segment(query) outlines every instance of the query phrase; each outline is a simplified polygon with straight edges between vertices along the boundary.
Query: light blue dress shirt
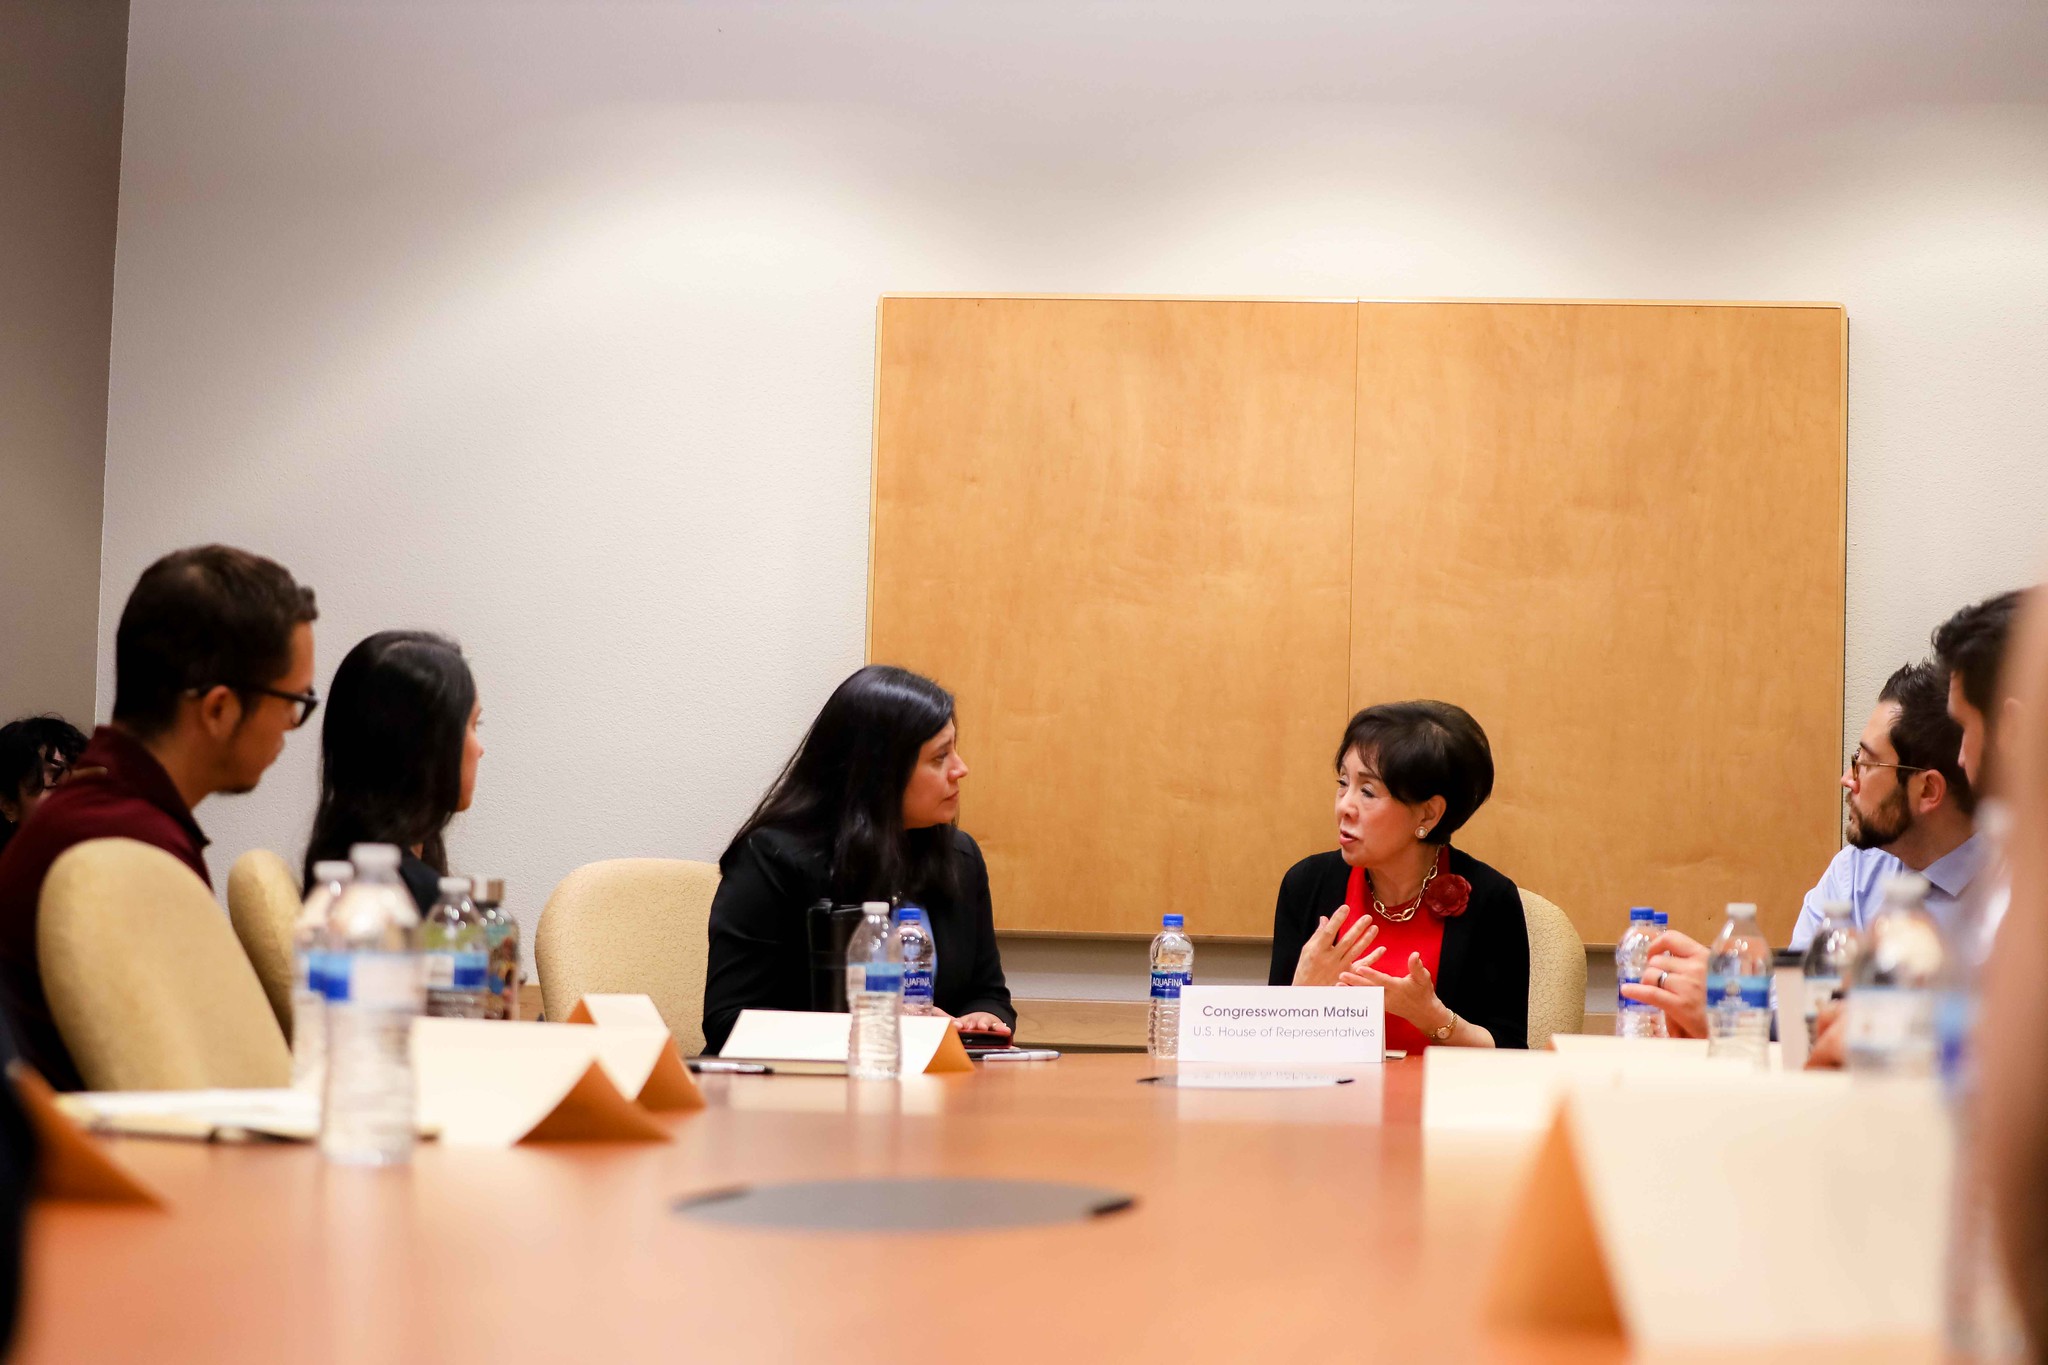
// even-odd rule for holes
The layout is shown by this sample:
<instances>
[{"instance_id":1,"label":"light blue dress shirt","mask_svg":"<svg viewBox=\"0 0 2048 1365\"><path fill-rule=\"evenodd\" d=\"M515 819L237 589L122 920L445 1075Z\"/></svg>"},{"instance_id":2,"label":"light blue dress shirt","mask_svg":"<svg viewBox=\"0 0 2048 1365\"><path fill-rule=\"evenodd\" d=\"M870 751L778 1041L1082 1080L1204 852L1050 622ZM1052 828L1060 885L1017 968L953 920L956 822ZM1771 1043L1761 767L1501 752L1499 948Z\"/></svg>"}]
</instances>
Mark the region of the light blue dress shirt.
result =
<instances>
[{"instance_id":1,"label":"light blue dress shirt","mask_svg":"<svg viewBox=\"0 0 2048 1365\"><path fill-rule=\"evenodd\" d=\"M1865 929L1882 907L1884 880L1907 870L1899 859L1881 849L1844 846L1831 862L1817 885L1806 895L1789 946L1802 951L1818 932L1824 920L1822 905L1829 901L1849 902L1857 929ZM1950 915L1984 867L1988 857L1987 846L1975 835L1919 872L1929 883L1926 906L1938 924L1946 931Z\"/></svg>"}]
</instances>

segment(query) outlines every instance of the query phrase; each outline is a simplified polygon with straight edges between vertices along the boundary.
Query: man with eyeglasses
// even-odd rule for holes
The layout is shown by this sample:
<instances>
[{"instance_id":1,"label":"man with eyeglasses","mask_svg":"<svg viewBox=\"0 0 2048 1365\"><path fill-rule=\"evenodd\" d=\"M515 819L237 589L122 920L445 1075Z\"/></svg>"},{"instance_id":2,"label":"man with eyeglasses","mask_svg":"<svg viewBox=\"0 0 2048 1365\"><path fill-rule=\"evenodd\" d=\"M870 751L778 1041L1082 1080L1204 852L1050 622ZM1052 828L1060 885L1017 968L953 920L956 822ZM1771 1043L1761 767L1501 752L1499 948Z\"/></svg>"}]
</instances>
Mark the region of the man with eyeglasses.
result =
<instances>
[{"instance_id":1,"label":"man with eyeglasses","mask_svg":"<svg viewBox=\"0 0 2048 1365\"><path fill-rule=\"evenodd\" d=\"M1960 762L1962 729L1948 713L1949 672L1936 664L1924 662L1901 667L1888 679L1845 766L1840 783L1848 795L1844 819L1845 844L1804 900L1789 946L1803 950L1819 930L1827 902L1848 902L1858 928L1865 927L1881 908L1883 883L1905 868L1928 880L1927 908L1940 920L1952 911L1986 867L1987 851L1973 831L1974 792ZM1674 929L1653 940L1642 984L1621 987L1624 994L1663 1011L1672 1036L1706 1037L1705 989L1707 948Z\"/></svg>"},{"instance_id":2,"label":"man with eyeglasses","mask_svg":"<svg viewBox=\"0 0 2048 1365\"><path fill-rule=\"evenodd\" d=\"M0 852L48 792L64 779L86 746L88 737L57 715L26 716L0 727Z\"/></svg>"},{"instance_id":3,"label":"man with eyeglasses","mask_svg":"<svg viewBox=\"0 0 2048 1365\"><path fill-rule=\"evenodd\" d=\"M1857 927L1863 929L1882 907L1883 883L1903 870L1915 871L1928 881L1927 908L1941 922L1962 899L1987 863L1986 849L1972 829L1976 795L1960 761L1962 730L1948 711L1949 681L1946 669L1925 661L1900 668L1888 680L1844 768L1846 844L1805 899L1789 945L1803 950L1823 925L1825 902L1848 901Z\"/></svg>"},{"instance_id":4,"label":"man with eyeglasses","mask_svg":"<svg viewBox=\"0 0 2048 1365\"><path fill-rule=\"evenodd\" d=\"M111 722L95 731L69 779L51 791L0 856L0 992L20 1055L58 1089L82 1089L83 1082L53 1019L40 975L37 945L37 912L42 883L53 861L77 843L110 836L134 839L168 851L212 887L203 852L208 842L192 812L210 794L251 792L282 750L286 733L306 722L318 702L312 690L314 595L274 561L231 547L211 545L171 553L144 570L124 609L115 638L115 693Z\"/></svg>"}]
</instances>

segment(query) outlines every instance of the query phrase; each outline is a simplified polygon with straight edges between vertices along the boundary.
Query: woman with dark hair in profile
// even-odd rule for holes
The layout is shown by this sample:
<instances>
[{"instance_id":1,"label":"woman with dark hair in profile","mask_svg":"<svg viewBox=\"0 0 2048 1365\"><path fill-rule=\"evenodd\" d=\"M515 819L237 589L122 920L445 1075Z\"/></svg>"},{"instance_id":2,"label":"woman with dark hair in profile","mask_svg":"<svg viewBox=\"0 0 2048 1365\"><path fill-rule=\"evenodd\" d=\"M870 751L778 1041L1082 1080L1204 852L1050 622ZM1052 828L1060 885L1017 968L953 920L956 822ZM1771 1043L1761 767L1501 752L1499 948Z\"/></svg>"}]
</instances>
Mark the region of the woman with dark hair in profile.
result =
<instances>
[{"instance_id":1,"label":"woman with dark hair in profile","mask_svg":"<svg viewBox=\"0 0 2048 1365\"><path fill-rule=\"evenodd\" d=\"M364 638L342 660L331 685L322 733L321 790L302 872L308 886L315 862L346 859L352 844L370 842L397 844L402 851L401 876L423 912L438 900L438 879L448 871L442 832L455 814L470 807L482 745L476 732L481 712L473 676L456 642L428 632L386 631Z\"/></svg>"},{"instance_id":2,"label":"woman with dark hair in profile","mask_svg":"<svg viewBox=\"0 0 2048 1365\"><path fill-rule=\"evenodd\" d=\"M1525 918L1517 888L1506 876L1449 844L1451 838L1491 795L1495 772L1489 743L1479 724L1461 708L1436 700L1371 706L1352 717L1337 751L1336 825L1340 849L1303 858L1282 879L1276 911L1269 984L1379 986L1385 991L1386 1046L1411 1052L1430 1046L1527 1047L1529 955Z\"/></svg>"},{"instance_id":3,"label":"woman with dark hair in profile","mask_svg":"<svg viewBox=\"0 0 2048 1365\"><path fill-rule=\"evenodd\" d=\"M810 1006L806 911L821 898L840 903L899 900L924 907L937 950L934 1002L960 1029L1008 1034L1016 1022L996 946L986 866L974 840L956 827L960 782L969 772L957 749L953 697L934 682L900 668L872 664L851 675L832 693L793 756L720 859L722 878L710 914L704 1021L707 1051L717 1052L743 1008L803 1010Z\"/></svg>"}]
</instances>

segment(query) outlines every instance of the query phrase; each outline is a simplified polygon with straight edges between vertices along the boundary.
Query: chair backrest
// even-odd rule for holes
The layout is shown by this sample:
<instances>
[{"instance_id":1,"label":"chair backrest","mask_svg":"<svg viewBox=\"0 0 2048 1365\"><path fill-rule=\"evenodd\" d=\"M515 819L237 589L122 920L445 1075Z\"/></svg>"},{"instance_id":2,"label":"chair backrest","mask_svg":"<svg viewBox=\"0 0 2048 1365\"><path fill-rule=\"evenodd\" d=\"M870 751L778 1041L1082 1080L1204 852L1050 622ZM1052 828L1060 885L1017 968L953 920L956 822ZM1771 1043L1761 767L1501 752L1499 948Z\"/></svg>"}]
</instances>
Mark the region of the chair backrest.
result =
<instances>
[{"instance_id":1,"label":"chair backrest","mask_svg":"<svg viewBox=\"0 0 2048 1365\"><path fill-rule=\"evenodd\" d=\"M710 906L720 878L714 864L670 859L639 858L601 861L580 867L562 880L545 905L535 935L535 958L547 1018L564 1020L582 995L597 993L638 993L650 996L687 1057L703 1052L702 1020Z\"/></svg>"},{"instance_id":2,"label":"chair backrest","mask_svg":"<svg viewBox=\"0 0 2048 1365\"><path fill-rule=\"evenodd\" d=\"M254 970L205 884L171 854L136 840L92 839L70 848L51 865L39 898L38 946L43 979L55 1021L88 1087L104 1090L282 1087L290 1082L291 1056Z\"/></svg>"},{"instance_id":3,"label":"chair backrest","mask_svg":"<svg viewBox=\"0 0 2048 1365\"><path fill-rule=\"evenodd\" d=\"M1528 1018L1528 1048L1544 1049L1554 1033L1576 1034L1584 1027L1587 966L1583 941L1563 910L1549 900L1526 889L1521 890L1530 954Z\"/></svg>"},{"instance_id":4,"label":"chair backrest","mask_svg":"<svg viewBox=\"0 0 2048 1365\"><path fill-rule=\"evenodd\" d=\"M232 865L228 881L227 898L231 924L260 982L282 1032L288 1040L292 1035L293 936L295 924L302 905L297 882L283 858L267 849L251 849Z\"/></svg>"}]
</instances>

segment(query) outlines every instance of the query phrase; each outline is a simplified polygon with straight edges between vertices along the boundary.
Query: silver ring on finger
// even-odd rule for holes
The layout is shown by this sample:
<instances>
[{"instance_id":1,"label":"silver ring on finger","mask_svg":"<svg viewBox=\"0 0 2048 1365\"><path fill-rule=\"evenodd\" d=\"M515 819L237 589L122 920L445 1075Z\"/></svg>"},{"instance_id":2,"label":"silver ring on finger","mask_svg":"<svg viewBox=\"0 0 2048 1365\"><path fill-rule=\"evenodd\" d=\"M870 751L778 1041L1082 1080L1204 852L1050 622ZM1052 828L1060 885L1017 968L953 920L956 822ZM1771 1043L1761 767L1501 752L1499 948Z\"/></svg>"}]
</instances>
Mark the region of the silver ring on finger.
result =
<instances>
[{"instance_id":1,"label":"silver ring on finger","mask_svg":"<svg viewBox=\"0 0 2048 1365\"><path fill-rule=\"evenodd\" d=\"M1663 989L1664 983L1668 978L1668 971L1660 968L1658 980L1654 984L1659 989Z\"/></svg>"}]
</instances>

